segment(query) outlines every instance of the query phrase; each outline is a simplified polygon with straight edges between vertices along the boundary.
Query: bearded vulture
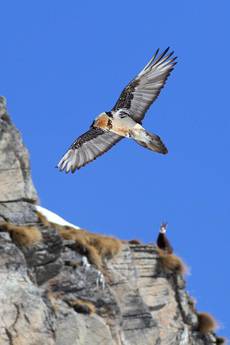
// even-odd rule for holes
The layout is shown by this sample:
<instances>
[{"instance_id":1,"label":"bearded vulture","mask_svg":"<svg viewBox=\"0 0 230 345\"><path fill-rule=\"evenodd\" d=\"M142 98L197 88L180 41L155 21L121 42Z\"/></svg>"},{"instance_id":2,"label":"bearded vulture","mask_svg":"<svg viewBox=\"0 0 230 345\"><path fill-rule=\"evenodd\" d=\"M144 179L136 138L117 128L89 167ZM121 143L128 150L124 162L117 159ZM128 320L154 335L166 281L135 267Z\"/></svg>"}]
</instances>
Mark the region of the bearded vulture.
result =
<instances>
[{"instance_id":1,"label":"bearded vulture","mask_svg":"<svg viewBox=\"0 0 230 345\"><path fill-rule=\"evenodd\" d=\"M158 96L166 81L170 73L173 69L176 63L176 57L172 57L174 52L169 53L169 47L163 53L159 54L159 48L152 58L136 77L125 87L115 105L111 111L101 113L96 117L88 131L77 138L61 159L58 165L59 170L73 173L77 169L79 169L95 159L110 149L123 138L129 138L134 140L142 146L152 151L164 154L168 152L166 147L158 135L146 131L142 126L142 121L148 109Z\"/></svg>"}]
</instances>

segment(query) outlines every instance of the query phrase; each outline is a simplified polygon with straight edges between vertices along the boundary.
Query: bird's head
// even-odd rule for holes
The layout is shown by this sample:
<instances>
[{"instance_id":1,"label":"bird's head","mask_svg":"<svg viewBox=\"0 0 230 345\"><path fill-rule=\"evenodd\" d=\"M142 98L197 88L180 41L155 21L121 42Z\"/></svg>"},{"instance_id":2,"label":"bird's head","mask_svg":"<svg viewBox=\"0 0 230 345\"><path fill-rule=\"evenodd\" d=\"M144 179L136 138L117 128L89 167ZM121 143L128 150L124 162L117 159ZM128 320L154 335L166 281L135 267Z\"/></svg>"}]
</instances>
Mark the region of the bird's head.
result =
<instances>
[{"instance_id":1,"label":"bird's head","mask_svg":"<svg viewBox=\"0 0 230 345\"><path fill-rule=\"evenodd\" d=\"M163 222L160 227L160 233L161 233L165 234L166 232L167 227L168 223L167 222Z\"/></svg>"},{"instance_id":2,"label":"bird's head","mask_svg":"<svg viewBox=\"0 0 230 345\"><path fill-rule=\"evenodd\" d=\"M103 113L98 114L96 118L94 119L96 120L104 116L106 116L106 112L101 112Z\"/></svg>"},{"instance_id":3,"label":"bird's head","mask_svg":"<svg viewBox=\"0 0 230 345\"><path fill-rule=\"evenodd\" d=\"M112 118L113 117L111 112L103 112L101 113L94 119L97 120L104 117L109 118L107 117Z\"/></svg>"},{"instance_id":4,"label":"bird's head","mask_svg":"<svg viewBox=\"0 0 230 345\"><path fill-rule=\"evenodd\" d=\"M96 118L93 123L93 127L97 127L102 129L106 129L107 130L111 128L112 121L111 120L110 116L107 114L111 114L109 113L103 112L99 114Z\"/></svg>"}]
</instances>

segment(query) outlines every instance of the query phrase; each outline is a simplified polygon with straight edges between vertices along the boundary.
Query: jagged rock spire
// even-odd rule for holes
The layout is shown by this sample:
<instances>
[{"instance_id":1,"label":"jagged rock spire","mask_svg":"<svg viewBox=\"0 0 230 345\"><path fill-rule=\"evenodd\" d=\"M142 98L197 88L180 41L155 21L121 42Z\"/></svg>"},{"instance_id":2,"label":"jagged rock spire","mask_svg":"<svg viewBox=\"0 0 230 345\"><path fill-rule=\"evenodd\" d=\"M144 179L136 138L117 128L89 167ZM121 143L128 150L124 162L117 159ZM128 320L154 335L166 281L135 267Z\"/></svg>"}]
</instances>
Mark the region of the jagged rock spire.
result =
<instances>
[{"instance_id":1,"label":"jagged rock spire","mask_svg":"<svg viewBox=\"0 0 230 345\"><path fill-rule=\"evenodd\" d=\"M38 199L38 197L31 178L30 170L29 155L27 150L24 145L20 134L11 122L7 112L6 103L7 105L6 98L0 95L0 220L3 219L18 223L26 223L32 221L34 218L34 213L29 211L31 208L31 204L36 203Z\"/></svg>"},{"instance_id":2,"label":"jagged rock spire","mask_svg":"<svg viewBox=\"0 0 230 345\"><path fill-rule=\"evenodd\" d=\"M0 96L0 117L4 115L5 113L6 115L6 103L7 105L6 98L4 96Z\"/></svg>"}]
</instances>

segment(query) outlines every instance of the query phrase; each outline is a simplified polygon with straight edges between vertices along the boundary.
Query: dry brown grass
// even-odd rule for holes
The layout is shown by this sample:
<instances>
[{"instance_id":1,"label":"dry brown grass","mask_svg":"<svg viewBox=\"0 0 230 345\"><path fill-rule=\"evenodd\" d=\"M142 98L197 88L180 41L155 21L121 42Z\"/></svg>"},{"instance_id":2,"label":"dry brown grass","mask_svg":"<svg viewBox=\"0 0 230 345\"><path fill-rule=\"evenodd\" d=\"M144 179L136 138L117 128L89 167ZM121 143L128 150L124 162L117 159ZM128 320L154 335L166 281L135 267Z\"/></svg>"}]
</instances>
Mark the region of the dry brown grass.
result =
<instances>
[{"instance_id":1,"label":"dry brown grass","mask_svg":"<svg viewBox=\"0 0 230 345\"><path fill-rule=\"evenodd\" d=\"M32 226L19 226L9 223L0 223L0 229L9 232L10 235L13 241L14 242L21 246L25 246L29 247L34 245L42 241L42 235L41 233L36 227Z\"/></svg>"},{"instance_id":2,"label":"dry brown grass","mask_svg":"<svg viewBox=\"0 0 230 345\"><path fill-rule=\"evenodd\" d=\"M81 266L81 262L80 262L76 260L65 260L65 265L68 266L73 267L75 269Z\"/></svg>"},{"instance_id":3,"label":"dry brown grass","mask_svg":"<svg viewBox=\"0 0 230 345\"><path fill-rule=\"evenodd\" d=\"M198 318L198 331L202 333L202 334L206 334L212 331L215 331L217 327L217 323L213 316L205 312L202 312L197 314Z\"/></svg>"},{"instance_id":4,"label":"dry brown grass","mask_svg":"<svg viewBox=\"0 0 230 345\"><path fill-rule=\"evenodd\" d=\"M197 302L195 298L190 296L188 296L188 304L193 312L196 312L196 306Z\"/></svg>"},{"instance_id":5,"label":"dry brown grass","mask_svg":"<svg viewBox=\"0 0 230 345\"><path fill-rule=\"evenodd\" d=\"M216 344L219 345L223 345L228 343L228 340L226 338L222 337L216 337Z\"/></svg>"},{"instance_id":6,"label":"dry brown grass","mask_svg":"<svg viewBox=\"0 0 230 345\"><path fill-rule=\"evenodd\" d=\"M87 256L90 263L95 265L96 267L101 268L103 259L110 259L114 256L120 251L121 247L121 242L117 239L112 237L104 236L92 233L85 230L80 230L74 229L70 227L59 227L58 231L62 238L69 240L74 240L75 244L76 250L82 254Z\"/></svg>"},{"instance_id":7,"label":"dry brown grass","mask_svg":"<svg viewBox=\"0 0 230 345\"><path fill-rule=\"evenodd\" d=\"M41 223L46 226L49 227L52 223L49 222L45 216L38 211L36 211L37 216Z\"/></svg>"},{"instance_id":8,"label":"dry brown grass","mask_svg":"<svg viewBox=\"0 0 230 345\"><path fill-rule=\"evenodd\" d=\"M142 243L140 241L136 239L131 239L133 240L129 240L128 243L131 244L138 245Z\"/></svg>"},{"instance_id":9,"label":"dry brown grass","mask_svg":"<svg viewBox=\"0 0 230 345\"><path fill-rule=\"evenodd\" d=\"M62 226L53 223L49 223L46 218L38 212L38 216L41 222L45 225L54 227L59 233L62 238L66 240L71 240L75 241L75 247L78 252L83 255L87 256L90 263L95 265L96 267L101 268L103 259L110 259L117 254L118 254L121 249L122 243L121 241L113 237L105 236L99 234L91 233L85 230L72 228L71 226Z\"/></svg>"},{"instance_id":10,"label":"dry brown grass","mask_svg":"<svg viewBox=\"0 0 230 345\"><path fill-rule=\"evenodd\" d=\"M177 256L173 254L168 254L159 249L158 248L159 259L162 265L165 269L178 274L182 274L183 275L187 273L187 268L182 259Z\"/></svg>"},{"instance_id":11,"label":"dry brown grass","mask_svg":"<svg viewBox=\"0 0 230 345\"><path fill-rule=\"evenodd\" d=\"M86 314L92 314L96 312L96 309L94 305L90 302L85 300L80 299L76 299L69 302L70 305L76 312Z\"/></svg>"},{"instance_id":12,"label":"dry brown grass","mask_svg":"<svg viewBox=\"0 0 230 345\"><path fill-rule=\"evenodd\" d=\"M121 242L117 239L113 237L99 235L99 234L88 233L89 235L89 244L94 247L95 247L98 252L102 258L105 258L110 259L116 255L117 254L118 254L121 249Z\"/></svg>"},{"instance_id":13,"label":"dry brown grass","mask_svg":"<svg viewBox=\"0 0 230 345\"><path fill-rule=\"evenodd\" d=\"M58 231L61 237L66 240L73 240L75 243L75 249L81 254L87 256L89 262L99 268L102 266L102 259L99 253L95 247L90 244L90 238L87 231L82 230L78 230L70 228L64 227L66 228L60 227L59 227Z\"/></svg>"}]
</instances>

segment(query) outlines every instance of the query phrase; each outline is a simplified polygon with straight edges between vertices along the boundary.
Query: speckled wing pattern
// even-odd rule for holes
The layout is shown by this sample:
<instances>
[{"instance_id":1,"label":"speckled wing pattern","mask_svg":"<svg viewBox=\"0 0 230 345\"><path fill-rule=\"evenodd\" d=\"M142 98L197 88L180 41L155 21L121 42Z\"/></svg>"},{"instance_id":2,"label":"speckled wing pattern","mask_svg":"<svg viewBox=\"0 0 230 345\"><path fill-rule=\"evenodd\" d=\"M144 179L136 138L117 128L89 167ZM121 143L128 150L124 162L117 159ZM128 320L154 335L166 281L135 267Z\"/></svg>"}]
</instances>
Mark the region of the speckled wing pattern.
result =
<instances>
[{"instance_id":1,"label":"speckled wing pattern","mask_svg":"<svg viewBox=\"0 0 230 345\"><path fill-rule=\"evenodd\" d=\"M65 170L67 173L71 171L73 173L77 169L79 169L88 163L92 161L107 151L119 141L123 138L114 133L103 130L99 128L95 128L91 127L90 130L85 133L76 139L64 156L62 158L58 164L59 171Z\"/></svg>"},{"instance_id":2,"label":"speckled wing pattern","mask_svg":"<svg viewBox=\"0 0 230 345\"><path fill-rule=\"evenodd\" d=\"M118 100L113 109L113 111L121 110L128 111L130 117L137 122L141 123L141 122L144 117L146 112L150 106L158 96L166 81L170 73L173 69L176 63L175 61L176 57L172 57L173 52L167 54L170 48L167 48L162 54L158 55L159 49L155 52L153 57L140 73L130 82L122 92Z\"/></svg>"}]
</instances>

